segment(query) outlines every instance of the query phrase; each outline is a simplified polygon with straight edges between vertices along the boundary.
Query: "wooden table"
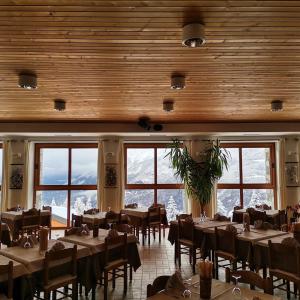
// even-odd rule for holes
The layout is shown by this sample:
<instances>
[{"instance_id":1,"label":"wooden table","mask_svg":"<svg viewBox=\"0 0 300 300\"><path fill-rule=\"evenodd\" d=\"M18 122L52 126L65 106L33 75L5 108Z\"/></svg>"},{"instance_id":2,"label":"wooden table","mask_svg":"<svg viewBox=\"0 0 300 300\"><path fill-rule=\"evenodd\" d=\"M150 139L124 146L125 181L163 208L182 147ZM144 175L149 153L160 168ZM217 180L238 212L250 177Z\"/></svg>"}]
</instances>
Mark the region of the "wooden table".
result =
<instances>
[{"instance_id":1,"label":"wooden table","mask_svg":"<svg viewBox=\"0 0 300 300\"><path fill-rule=\"evenodd\" d=\"M148 208L144 207L140 207L136 208L125 208L120 211L120 213L125 214L129 216L131 221L131 225L135 226L136 232L136 236L139 237L139 228L141 228L143 233L146 231L147 222L148 214ZM168 223L165 208L161 208L162 224L167 227ZM144 246L144 233L142 241L142 242ZM163 228L163 233L165 236L165 228Z\"/></svg>"},{"instance_id":2,"label":"wooden table","mask_svg":"<svg viewBox=\"0 0 300 300\"><path fill-rule=\"evenodd\" d=\"M225 300L232 299L232 289L234 288L233 284L222 282L218 280L212 280L211 299ZM281 298L271 295L266 294L253 290L247 289L249 288L240 287L242 294L243 299L251 299L256 296L263 300L280 300ZM186 299L181 296L175 292L173 295L171 290L170 295L163 291L147 299L154 300L163 300ZM198 275L194 275L192 279L192 286L188 287L191 290L192 294L190 299L195 300L200 300L200 289L198 281L199 281Z\"/></svg>"},{"instance_id":3,"label":"wooden table","mask_svg":"<svg viewBox=\"0 0 300 300\"><path fill-rule=\"evenodd\" d=\"M0 265L7 265L11 260L13 263L13 277L14 279L25 275L29 273L28 272L23 264L15 260L14 260L2 255L0 255ZM0 281L8 281L7 280L7 276L4 276L3 280L2 279L0 276Z\"/></svg>"},{"instance_id":4,"label":"wooden table","mask_svg":"<svg viewBox=\"0 0 300 300\"><path fill-rule=\"evenodd\" d=\"M95 223L100 225L105 224L105 220L106 212L98 212L100 213L92 214L84 214L82 215L82 219L83 223L90 224L90 225L94 225Z\"/></svg>"},{"instance_id":5,"label":"wooden table","mask_svg":"<svg viewBox=\"0 0 300 300\"><path fill-rule=\"evenodd\" d=\"M37 245L32 248L24 248L19 246L11 247L4 249L0 250L0 254L6 257L14 260L24 265L28 273L33 273L42 270L44 265L45 253L44 251L42 252L39 251L39 245ZM77 246L77 258L79 259L90 255L89 248L82 246ZM48 240L48 250L58 241L56 240ZM66 248L74 247L74 244L63 242Z\"/></svg>"},{"instance_id":6,"label":"wooden table","mask_svg":"<svg viewBox=\"0 0 300 300\"><path fill-rule=\"evenodd\" d=\"M255 210L265 211L266 213L267 221L270 223L275 225L276 223L277 218L279 215L279 210L263 210L257 209ZM240 210L235 210L233 213L232 220L235 222L242 223L243 221L243 213L246 213L246 209L238 209Z\"/></svg>"},{"instance_id":7,"label":"wooden table","mask_svg":"<svg viewBox=\"0 0 300 300\"><path fill-rule=\"evenodd\" d=\"M19 235L19 231L21 227L22 213L22 211L9 211L5 212L1 212L1 220L8 225L13 239L17 239ZM51 227L51 212L48 210L41 210L41 224L42 226L46 226Z\"/></svg>"}]
</instances>

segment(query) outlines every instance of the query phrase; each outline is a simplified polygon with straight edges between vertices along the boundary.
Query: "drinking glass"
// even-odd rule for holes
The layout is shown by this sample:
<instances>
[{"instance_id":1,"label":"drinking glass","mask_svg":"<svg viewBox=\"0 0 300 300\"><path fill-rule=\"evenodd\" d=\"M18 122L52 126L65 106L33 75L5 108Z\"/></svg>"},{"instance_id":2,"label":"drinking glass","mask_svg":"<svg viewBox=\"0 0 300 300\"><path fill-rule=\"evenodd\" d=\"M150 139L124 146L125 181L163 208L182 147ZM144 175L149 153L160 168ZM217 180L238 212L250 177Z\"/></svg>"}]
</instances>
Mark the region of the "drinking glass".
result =
<instances>
[{"instance_id":1,"label":"drinking glass","mask_svg":"<svg viewBox=\"0 0 300 300\"><path fill-rule=\"evenodd\" d=\"M235 275L231 276L235 279L235 286L232 291L233 299L236 300L241 300L242 298L242 294L240 288L238 286L238 280L242 277L238 275L234 276Z\"/></svg>"}]
</instances>

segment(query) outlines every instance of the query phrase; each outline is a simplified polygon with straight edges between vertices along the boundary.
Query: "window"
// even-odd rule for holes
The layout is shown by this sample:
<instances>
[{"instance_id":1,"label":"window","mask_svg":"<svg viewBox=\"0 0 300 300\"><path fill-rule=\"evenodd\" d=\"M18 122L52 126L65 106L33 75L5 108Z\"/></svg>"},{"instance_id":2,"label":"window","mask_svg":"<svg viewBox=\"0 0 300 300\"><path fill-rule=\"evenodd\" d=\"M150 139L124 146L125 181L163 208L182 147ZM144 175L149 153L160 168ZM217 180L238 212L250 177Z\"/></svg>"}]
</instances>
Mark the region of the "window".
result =
<instances>
[{"instance_id":1,"label":"window","mask_svg":"<svg viewBox=\"0 0 300 300\"><path fill-rule=\"evenodd\" d=\"M65 227L70 225L70 218L72 213L81 214L85 210L90 208L97 207L97 177L98 155L98 149L97 144L36 144L35 153L35 201L36 207L40 208L44 205L48 205L52 207L52 227Z\"/></svg>"},{"instance_id":2,"label":"window","mask_svg":"<svg viewBox=\"0 0 300 300\"><path fill-rule=\"evenodd\" d=\"M125 144L125 170L126 174L125 193L125 204L136 203L143 207L148 207L154 203L160 203L165 204L169 221L175 218L176 215L185 211L184 197L185 198L183 185L178 178L175 178L174 171L170 165L169 157L165 157L168 152L165 144Z\"/></svg>"},{"instance_id":3,"label":"window","mask_svg":"<svg viewBox=\"0 0 300 300\"><path fill-rule=\"evenodd\" d=\"M244 207L253 207L257 204L265 203L273 207L276 206L275 152L275 145L272 143L245 143L241 144L221 144L230 153L229 166L218 183L217 198L217 206L218 212L228 216L232 214L233 208L238 205Z\"/></svg>"}]
</instances>

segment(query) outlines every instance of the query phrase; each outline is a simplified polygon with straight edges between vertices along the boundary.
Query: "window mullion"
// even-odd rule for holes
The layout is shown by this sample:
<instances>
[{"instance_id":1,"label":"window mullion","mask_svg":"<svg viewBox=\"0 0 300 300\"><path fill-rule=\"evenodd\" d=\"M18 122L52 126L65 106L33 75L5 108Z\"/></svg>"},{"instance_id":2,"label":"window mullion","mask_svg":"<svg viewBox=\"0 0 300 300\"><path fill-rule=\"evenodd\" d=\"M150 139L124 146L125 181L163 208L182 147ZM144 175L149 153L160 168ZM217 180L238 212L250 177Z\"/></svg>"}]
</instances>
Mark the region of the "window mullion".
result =
<instances>
[{"instance_id":1,"label":"window mullion","mask_svg":"<svg viewBox=\"0 0 300 300\"><path fill-rule=\"evenodd\" d=\"M156 206L157 202L157 183L158 185L157 180L157 147L155 147L154 150L154 182L155 186L154 191L154 203Z\"/></svg>"}]
</instances>

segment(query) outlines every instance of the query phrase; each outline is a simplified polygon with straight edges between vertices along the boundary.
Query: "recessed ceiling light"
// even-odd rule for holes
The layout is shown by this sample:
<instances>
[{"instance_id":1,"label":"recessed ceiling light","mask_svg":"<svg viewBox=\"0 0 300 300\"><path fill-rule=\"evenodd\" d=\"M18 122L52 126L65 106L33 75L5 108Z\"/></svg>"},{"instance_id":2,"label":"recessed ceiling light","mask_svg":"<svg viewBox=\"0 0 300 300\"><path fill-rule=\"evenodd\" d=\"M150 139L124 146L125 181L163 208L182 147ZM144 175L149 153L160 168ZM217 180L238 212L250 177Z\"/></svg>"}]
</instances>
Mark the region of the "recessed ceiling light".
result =
<instances>
[{"instance_id":1,"label":"recessed ceiling light","mask_svg":"<svg viewBox=\"0 0 300 300\"><path fill-rule=\"evenodd\" d=\"M170 112L174 110L174 102L171 100L165 100L163 103L163 110L167 112Z\"/></svg>"},{"instance_id":2,"label":"recessed ceiling light","mask_svg":"<svg viewBox=\"0 0 300 300\"><path fill-rule=\"evenodd\" d=\"M66 108L66 102L64 100L60 99L56 99L55 101L54 99L54 109L58 111L64 111Z\"/></svg>"},{"instance_id":3,"label":"recessed ceiling light","mask_svg":"<svg viewBox=\"0 0 300 300\"><path fill-rule=\"evenodd\" d=\"M36 89L37 87L37 78L35 74L24 73L20 73L22 74L19 74L19 87L26 89Z\"/></svg>"},{"instance_id":4,"label":"recessed ceiling light","mask_svg":"<svg viewBox=\"0 0 300 300\"><path fill-rule=\"evenodd\" d=\"M283 109L283 101L279 100L275 100L271 102L271 111L274 112L282 111Z\"/></svg>"},{"instance_id":5,"label":"recessed ceiling light","mask_svg":"<svg viewBox=\"0 0 300 300\"><path fill-rule=\"evenodd\" d=\"M185 77L182 75L173 75L171 78L171 89L173 89L180 90L185 88Z\"/></svg>"},{"instance_id":6,"label":"recessed ceiling light","mask_svg":"<svg viewBox=\"0 0 300 300\"><path fill-rule=\"evenodd\" d=\"M191 23L189 24L188 24L183 27L182 36L182 45L193 48L200 47L206 42L204 30L204 25L203 25L199 23Z\"/></svg>"}]
</instances>

